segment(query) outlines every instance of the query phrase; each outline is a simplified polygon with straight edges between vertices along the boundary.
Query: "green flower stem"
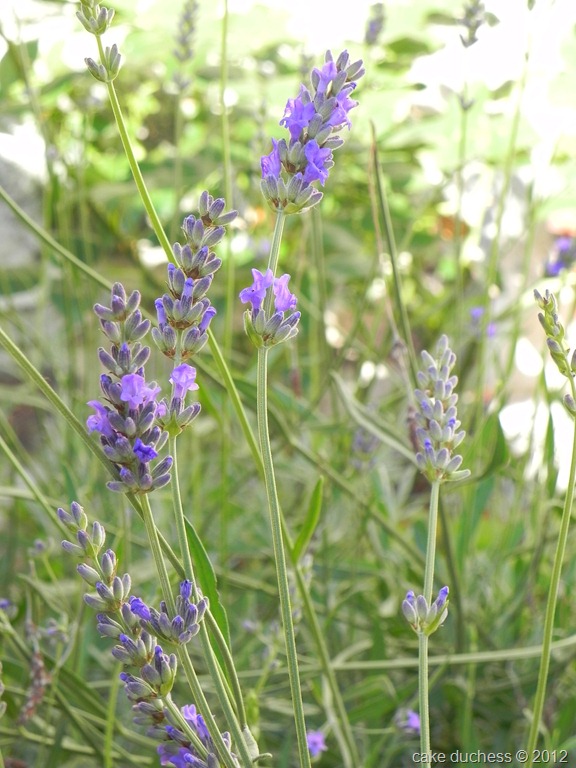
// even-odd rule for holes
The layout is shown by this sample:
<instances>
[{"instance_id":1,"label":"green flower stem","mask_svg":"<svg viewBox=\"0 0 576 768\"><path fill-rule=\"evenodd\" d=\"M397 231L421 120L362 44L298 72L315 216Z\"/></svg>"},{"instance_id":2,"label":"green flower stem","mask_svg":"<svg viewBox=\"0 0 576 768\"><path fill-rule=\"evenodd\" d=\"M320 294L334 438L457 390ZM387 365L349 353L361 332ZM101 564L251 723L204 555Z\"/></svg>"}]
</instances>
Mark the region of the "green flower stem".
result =
<instances>
[{"instance_id":1,"label":"green flower stem","mask_svg":"<svg viewBox=\"0 0 576 768\"><path fill-rule=\"evenodd\" d=\"M162 553L159 542L158 534L148 496L147 494L141 494L141 504L143 512L143 520L150 547L160 582L162 594L168 608L169 612L172 616L176 616L176 608L175 601L166 566Z\"/></svg>"},{"instance_id":2,"label":"green flower stem","mask_svg":"<svg viewBox=\"0 0 576 768\"><path fill-rule=\"evenodd\" d=\"M338 716L340 727L334 734L339 744L345 768L355 768L361 764L348 716L331 661L327 645L312 602L311 596L299 563L294 564L298 590L302 600L307 622L316 646L317 656L320 663L320 667L325 677L331 692L333 702ZM292 546L284 526L286 540L289 547Z\"/></svg>"},{"instance_id":3,"label":"green flower stem","mask_svg":"<svg viewBox=\"0 0 576 768\"><path fill-rule=\"evenodd\" d=\"M113 82L107 82L106 85L111 106L125 153L136 185L152 227L160 244L170 261L173 257L172 248L153 204L134 154L120 105ZM100 36L96 36L97 44L101 62L104 63L104 50Z\"/></svg>"},{"instance_id":4,"label":"green flower stem","mask_svg":"<svg viewBox=\"0 0 576 768\"><path fill-rule=\"evenodd\" d=\"M431 755L429 716L429 708L428 653L429 637L421 630L418 635L419 659L418 671L419 685L419 703L420 725L420 751L422 755Z\"/></svg>"},{"instance_id":5,"label":"green flower stem","mask_svg":"<svg viewBox=\"0 0 576 768\"><path fill-rule=\"evenodd\" d=\"M120 682L120 678L119 674L123 666L118 663L115 668L109 693L103 748L104 756L104 764L103 768L113 768L114 760L113 750L114 740L114 728L117 717L116 712Z\"/></svg>"},{"instance_id":6,"label":"green flower stem","mask_svg":"<svg viewBox=\"0 0 576 768\"><path fill-rule=\"evenodd\" d=\"M278 213L276 217L267 268L271 269L275 277L278 264L279 254L286 216L284 213ZM264 308L268 312L270 311L273 300L273 296L271 291L269 291L266 299Z\"/></svg>"},{"instance_id":7,"label":"green flower stem","mask_svg":"<svg viewBox=\"0 0 576 768\"><path fill-rule=\"evenodd\" d=\"M209 345L215 362L222 377L223 385L226 390L240 424L243 433L257 468L262 475L263 473L262 460L257 441L245 411L237 389L229 369L211 329L209 327L208 332Z\"/></svg>"},{"instance_id":8,"label":"green flower stem","mask_svg":"<svg viewBox=\"0 0 576 768\"><path fill-rule=\"evenodd\" d=\"M211 737L220 758L227 768L237 768L222 738L216 722L204 694L185 645L177 648L178 660L183 668L198 710L202 713ZM176 607L166 567L163 558L157 531L147 494L142 494L142 505L144 522L151 550L161 585L163 596L169 611L172 615L176 615ZM245 768L252 764L248 755L247 760L243 757ZM242 752L243 741L239 741L238 748Z\"/></svg>"},{"instance_id":9,"label":"green flower stem","mask_svg":"<svg viewBox=\"0 0 576 768\"><path fill-rule=\"evenodd\" d=\"M282 520L277 492L271 447L268 428L267 399L267 347L258 349L257 392L257 412L258 430L264 468L264 476L269 509L280 602L280 607L286 647L288 671L293 705L300 763L300 768L310 768L311 764L307 745L306 730L298 665L297 653L289 590L288 576L282 530Z\"/></svg>"},{"instance_id":10,"label":"green flower stem","mask_svg":"<svg viewBox=\"0 0 576 768\"><path fill-rule=\"evenodd\" d=\"M420 725L420 749L422 754L431 754L429 715L429 701L428 658L429 637L421 630L418 635L419 645L418 665L419 673L419 703ZM425 567L424 586L424 596L428 605L432 602L437 529L440 481L436 480L431 485L431 490L429 510L428 534Z\"/></svg>"},{"instance_id":11,"label":"green flower stem","mask_svg":"<svg viewBox=\"0 0 576 768\"><path fill-rule=\"evenodd\" d=\"M429 606L432 600L435 559L439 498L440 481L436 480L431 485L431 491L429 509L428 533L425 568L424 589L423 594Z\"/></svg>"},{"instance_id":12,"label":"green flower stem","mask_svg":"<svg viewBox=\"0 0 576 768\"><path fill-rule=\"evenodd\" d=\"M204 654L210 675L213 681L217 695L228 725L236 742L241 746L245 742L241 732L247 725L247 721L243 699L235 667L227 644L208 607L204 620L200 624L200 636ZM194 599L198 601L198 594L193 565L188 545L179 481L178 466L177 438L171 437L170 442L170 453L173 457L172 480L174 513L180 549L186 576L194 585ZM230 702L230 693L223 679L221 670L211 645L208 633L208 627L212 633L224 658L228 675L231 685L231 693L236 707L237 717L232 708ZM243 757L249 761L250 757L247 751Z\"/></svg>"},{"instance_id":13,"label":"green flower stem","mask_svg":"<svg viewBox=\"0 0 576 768\"><path fill-rule=\"evenodd\" d=\"M565 497L558 540L554 558L552 574L549 586L544 625L542 648L538 678L532 718L527 745L528 758L527 767L531 768L538 738L545 699L551 653L555 614L562 566L565 553L574 496L574 486L576 479L576 419L574 419L574 429L571 461L568 484ZM576 400L576 389L574 378L570 377L572 395Z\"/></svg>"}]
</instances>

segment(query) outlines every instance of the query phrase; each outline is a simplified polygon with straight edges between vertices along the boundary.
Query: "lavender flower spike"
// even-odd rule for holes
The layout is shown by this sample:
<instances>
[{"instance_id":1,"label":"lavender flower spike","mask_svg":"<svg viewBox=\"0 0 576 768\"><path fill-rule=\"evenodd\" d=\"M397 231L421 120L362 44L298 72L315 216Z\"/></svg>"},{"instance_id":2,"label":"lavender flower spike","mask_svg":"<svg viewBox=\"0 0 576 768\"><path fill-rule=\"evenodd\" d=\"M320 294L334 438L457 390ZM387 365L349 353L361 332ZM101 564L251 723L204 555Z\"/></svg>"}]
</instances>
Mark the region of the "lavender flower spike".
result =
<instances>
[{"instance_id":1,"label":"lavender flower spike","mask_svg":"<svg viewBox=\"0 0 576 768\"><path fill-rule=\"evenodd\" d=\"M334 164L333 151L342 145L343 141L336 133L344 127L350 128L351 124L348 113L358 104L350 97L364 71L361 61L351 63L347 52L343 51L335 61L328 50L322 67L313 69L311 76L311 91L302 84L297 98L288 100L280 125L286 128L289 134L289 141L272 139L272 151L261 158L262 181L261 188L264 196L271 208L277 212L299 213L309 209L320 202L322 194L311 185L316 182L324 185Z\"/></svg>"},{"instance_id":2,"label":"lavender flower spike","mask_svg":"<svg viewBox=\"0 0 576 768\"><path fill-rule=\"evenodd\" d=\"M88 431L99 433L103 451L117 471L117 479L107 484L110 490L121 492L147 493L166 484L170 478L171 457L166 457L156 465L152 465L168 437L158 422L163 408L156 400L160 390L156 383L146 381L144 367L151 350L140 343L150 327L149 321L143 319L139 309L140 295L136 290L129 297L120 282L112 287L110 308L95 304L94 311L99 318L103 332L112 343L110 350L99 349L99 359L108 371L99 378L103 402L92 400L88 403L95 411L86 421Z\"/></svg>"},{"instance_id":3,"label":"lavender flower spike","mask_svg":"<svg viewBox=\"0 0 576 768\"><path fill-rule=\"evenodd\" d=\"M425 368L417 373L418 387L414 392L417 404L416 421L416 436L420 449L416 455L418 467L431 483L437 481L443 482L464 479L470 475L470 470L459 470L463 457L452 453L465 437L465 432L459 429L461 423L457 418L456 405L458 398L454 391L458 380L456 376L449 375L456 361L456 356L449 347L447 338L444 334L438 341L435 358L426 351L422 351L422 360Z\"/></svg>"}]
</instances>

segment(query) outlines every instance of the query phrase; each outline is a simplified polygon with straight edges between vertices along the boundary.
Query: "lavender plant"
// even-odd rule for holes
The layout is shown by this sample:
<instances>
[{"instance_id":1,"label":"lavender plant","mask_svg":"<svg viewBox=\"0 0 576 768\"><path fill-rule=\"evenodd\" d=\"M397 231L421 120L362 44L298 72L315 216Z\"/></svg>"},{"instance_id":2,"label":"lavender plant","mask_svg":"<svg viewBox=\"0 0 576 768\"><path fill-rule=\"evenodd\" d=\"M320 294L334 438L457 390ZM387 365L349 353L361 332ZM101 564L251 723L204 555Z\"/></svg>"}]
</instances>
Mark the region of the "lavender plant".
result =
<instances>
[{"instance_id":1,"label":"lavender plant","mask_svg":"<svg viewBox=\"0 0 576 768\"><path fill-rule=\"evenodd\" d=\"M546 334L546 341L550 355L561 375L568 379L571 391L565 395L563 399L566 409L574 421L573 436L569 476L549 585L543 631L543 637L537 685L527 745L528 763L531 767L537 758L537 747L544 709L550 662L555 617L562 569L568 536L576 478L576 385L574 381L576 370L576 350L570 357L570 350L565 337L565 329L559 318L557 301L555 296L547 290L542 294L536 289L534 295L538 307L542 310L538 315L539 321Z\"/></svg>"},{"instance_id":2,"label":"lavender plant","mask_svg":"<svg viewBox=\"0 0 576 768\"><path fill-rule=\"evenodd\" d=\"M445 586L441 588L436 599L432 602L436 546L438 510L440 485L445 482L461 480L470 476L470 470L461 470L462 456L454 452L465 437L465 432L460 429L456 406L458 397L454 391L458 380L451 372L456 362L456 356L450 348L447 336L443 335L438 342L434 357L424 349L422 353L423 370L418 371L417 377L419 387L414 390L416 405L416 425L415 436L420 448L416 455L417 466L431 484L428 530L423 594L417 596L411 589L402 603L402 613L418 636L419 646L419 673L420 737L421 753L430 761L432 752L431 746L428 683L428 639L443 623L447 617L449 601L449 587Z\"/></svg>"}]
</instances>

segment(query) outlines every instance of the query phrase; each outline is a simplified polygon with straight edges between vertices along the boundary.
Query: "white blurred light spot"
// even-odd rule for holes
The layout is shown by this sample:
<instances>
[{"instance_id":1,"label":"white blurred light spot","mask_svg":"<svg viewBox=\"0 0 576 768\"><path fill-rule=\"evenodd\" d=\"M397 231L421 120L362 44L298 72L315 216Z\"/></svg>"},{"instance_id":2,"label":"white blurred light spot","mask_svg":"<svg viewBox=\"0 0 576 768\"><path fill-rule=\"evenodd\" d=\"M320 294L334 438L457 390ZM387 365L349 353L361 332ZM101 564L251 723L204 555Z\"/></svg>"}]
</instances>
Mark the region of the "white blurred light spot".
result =
<instances>
[{"instance_id":1,"label":"white blurred light spot","mask_svg":"<svg viewBox=\"0 0 576 768\"><path fill-rule=\"evenodd\" d=\"M515 364L519 372L528 377L536 377L541 373L543 366L543 361L540 353L526 337L522 337L518 339L515 351Z\"/></svg>"},{"instance_id":2,"label":"white blurred light spot","mask_svg":"<svg viewBox=\"0 0 576 768\"><path fill-rule=\"evenodd\" d=\"M368 301L375 302L380 300L384 298L386 294L386 282L381 278L375 278L371 283L367 290L366 294Z\"/></svg>"},{"instance_id":3,"label":"white blurred light spot","mask_svg":"<svg viewBox=\"0 0 576 768\"><path fill-rule=\"evenodd\" d=\"M138 258L142 265L148 268L152 268L167 263L167 257L162 247L152 245L151 241L146 239L140 239L137 243Z\"/></svg>"}]
</instances>

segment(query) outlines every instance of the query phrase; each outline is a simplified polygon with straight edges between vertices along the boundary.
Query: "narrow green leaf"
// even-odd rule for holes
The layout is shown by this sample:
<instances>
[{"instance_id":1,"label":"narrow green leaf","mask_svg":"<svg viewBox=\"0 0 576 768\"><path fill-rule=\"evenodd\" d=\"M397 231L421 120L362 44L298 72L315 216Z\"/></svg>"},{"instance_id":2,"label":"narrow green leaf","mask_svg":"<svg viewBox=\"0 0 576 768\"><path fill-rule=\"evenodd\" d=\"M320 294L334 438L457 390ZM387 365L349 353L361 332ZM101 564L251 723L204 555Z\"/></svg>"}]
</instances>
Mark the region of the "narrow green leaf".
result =
<instances>
[{"instance_id":1,"label":"narrow green leaf","mask_svg":"<svg viewBox=\"0 0 576 768\"><path fill-rule=\"evenodd\" d=\"M322 501L324 481L324 476L319 476L311 497L306 516L293 546L291 555L292 559L295 564L299 561L302 554L306 549L313 535L319 521L322 505Z\"/></svg>"},{"instance_id":2,"label":"narrow green leaf","mask_svg":"<svg viewBox=\"0 0 576 768\"><path fill-rule=\"evenodd\" d=\"M225 610L220 601L216 575L208 554L192 523L185 516L185 521L187 529L187 540L193 560L195 573L202 593L209 599L211 613L228 645L230 646L229 626ZM212 644L222 667L224 660L216 644Z\"/></svg>"}]
</instances>

